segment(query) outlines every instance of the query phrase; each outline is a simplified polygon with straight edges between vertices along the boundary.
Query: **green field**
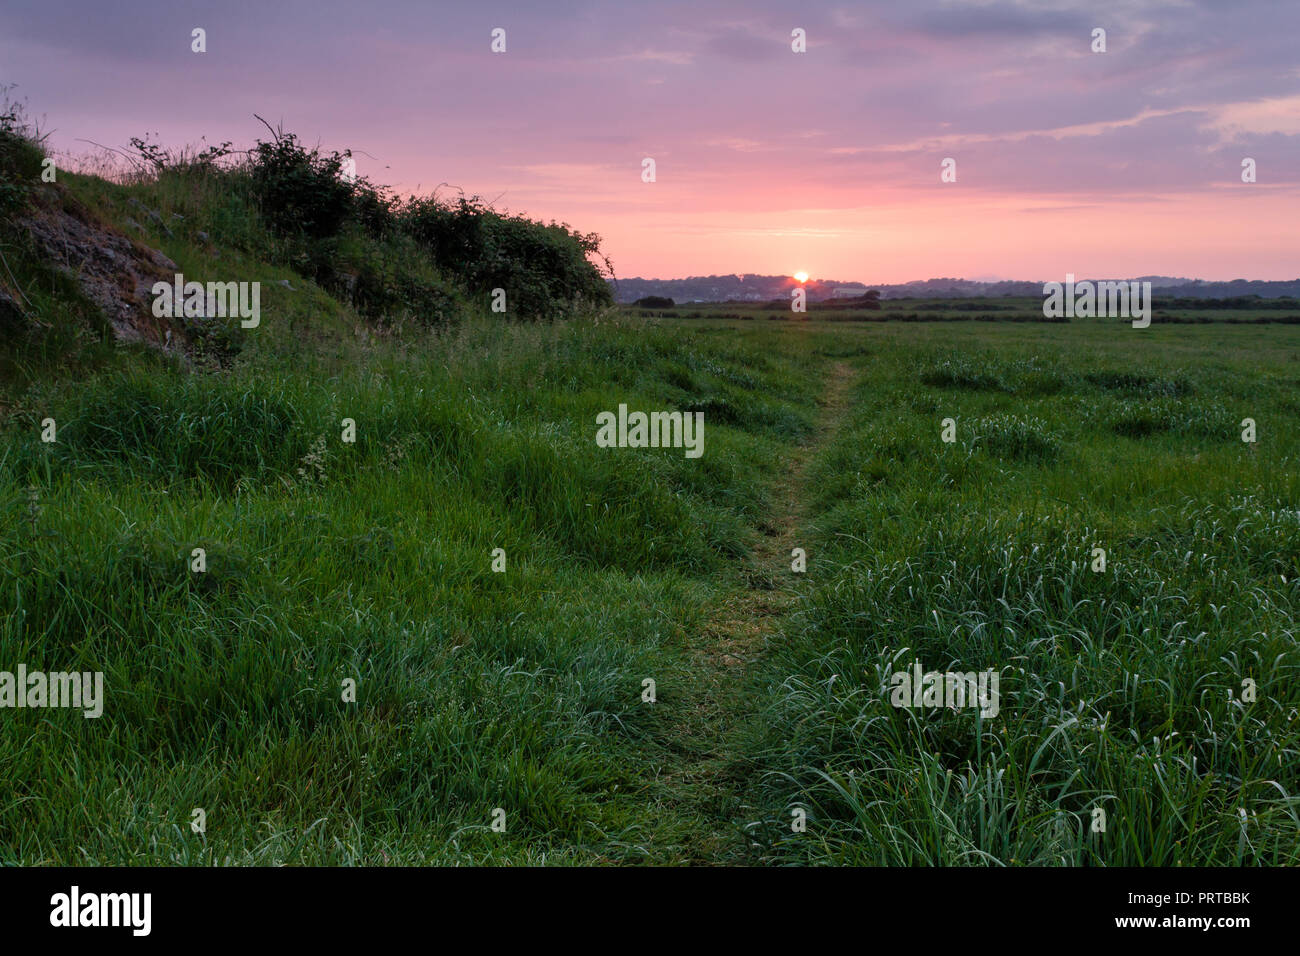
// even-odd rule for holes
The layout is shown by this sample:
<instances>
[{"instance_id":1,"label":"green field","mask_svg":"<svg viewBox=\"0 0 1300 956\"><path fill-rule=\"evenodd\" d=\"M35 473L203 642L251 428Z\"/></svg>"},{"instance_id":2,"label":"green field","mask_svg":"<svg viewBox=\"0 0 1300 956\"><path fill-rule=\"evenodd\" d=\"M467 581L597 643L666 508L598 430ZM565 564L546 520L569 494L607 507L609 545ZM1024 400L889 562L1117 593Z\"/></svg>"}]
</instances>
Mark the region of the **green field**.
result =
<instances>
[{"instance_id":1,"label":"green field","mask_svg":"<svg viewBox=\"0 0 1300 956\"><path fill-rule=\"evenodd\" d=\"M1013 322L1043 322L1043 297L977 297L880 299L878 310L856 307L853 301L809 302L803 319L833 322L961 322L982 321ZM1164 324L1300 324L1300 305L1293 299L1263 299L1255 296L1249 304L1227 305L1221 300L1179 299L1156 294L1152 310L1152 321ZM623 307L626 314L641 318L787 321L796 319L787 301L768 302L682 302L668 308ZM1074 319L1080 322L1097 320Z\"/></svg>"},{"instance_id":2,"label":"green field","mask_svg":"<svg viewBox=\"0 0 1300 956\"><path fill-rule=\"evenodd\" d=\"M605 321L522 327L473 324L456 332L350 350L244 349L245 361L222 373L187 373L143 352L81 380L28 391L6 420L0 464L0 662L106 672L106 712L9 710L0 737L0 771L12 786L0 812L0 854L21 863L814 862L980 864L1293 864L1300 861L1300 652L1296 651L1300 329L965 323L957 325ZM1001 672L1000 714L895 709L882 687L916 657L929 669ZM703 409L707 451L695 461L672 449L597 449L594 415L618 406ZM791 573L789 545L807 549L807 573ZM58 442L40 443L38 419L58 421ZM192 548L206 549L207 572L190 571ZM356 420L356 444L341 442L341 419ZM1107 549L1106 572L1091 571L1093 547ZM1240 440L1245 417L1257 421L1257 443ZM206 833L192 832L192 809L206 810ZM957 441L941 442L941 420L952 417ZM347 677L357 680L357 703L341 701ZM1093 807L1105 809L1105 832L1092 832ZM504 574L490 569L496 547L508 555ZM656 680L656 703L643 702L643 679ZM1253 703L1241 702L1243 678L1258 685Z\"/></svg>"}]
</instances>

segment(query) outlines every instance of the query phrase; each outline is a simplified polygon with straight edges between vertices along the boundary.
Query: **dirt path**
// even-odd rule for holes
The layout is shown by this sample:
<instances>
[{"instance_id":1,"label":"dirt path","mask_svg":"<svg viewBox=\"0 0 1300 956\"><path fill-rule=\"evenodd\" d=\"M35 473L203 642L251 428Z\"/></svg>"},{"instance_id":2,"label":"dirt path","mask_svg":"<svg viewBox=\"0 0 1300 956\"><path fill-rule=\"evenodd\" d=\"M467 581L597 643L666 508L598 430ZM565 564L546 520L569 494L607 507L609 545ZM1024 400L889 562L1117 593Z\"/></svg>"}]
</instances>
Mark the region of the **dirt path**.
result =
<instances>
[{"instance_id":1,"label":"dirt path","mask_svg":"<svg viewBox=\"0 0 1300 956\"><path fill-rule=\"evenodd\" d=\"M760 525L761 535L754 548L744 576L748 585L727 593L712 608L708 620L690 647L690 669L684 674L686 702L678 704L680 717L670 731L677 758L658 782L664 797L697 823L685 836L684 862L703 865L744 863L747 849L731 822L743 813L742 801L747 770L736 743L745 723L754 715L755 703L745 692L749 668L794 600L796 575L791 570L791 550L808 544L799 537L806 520L805 502L808 465L835 433L847 411L855 369L840 361L828 368L826 386L819 402L820 413L812 440L797 448L790 467L782 470L771 490L771 511Z\"/></svg>"}]
</instances>

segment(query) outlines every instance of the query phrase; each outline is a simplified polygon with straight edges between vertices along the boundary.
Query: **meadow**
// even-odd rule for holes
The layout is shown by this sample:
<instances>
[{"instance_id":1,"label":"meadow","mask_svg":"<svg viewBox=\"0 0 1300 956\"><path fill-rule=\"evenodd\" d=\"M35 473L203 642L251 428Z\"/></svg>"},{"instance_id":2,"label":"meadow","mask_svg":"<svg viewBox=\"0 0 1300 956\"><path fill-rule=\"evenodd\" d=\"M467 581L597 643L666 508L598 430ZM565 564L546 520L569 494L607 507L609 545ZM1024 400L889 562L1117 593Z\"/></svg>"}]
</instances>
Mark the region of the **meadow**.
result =
<instances>
[{"instance_id":1,"label":"meadow","mask_svg":"<svg viewBox=\"0 0 1300 956\"><path fill-rule=\"evenodd\" d=\"M766 356L754 344L718 337L688 349L672 333L575 322L569 326L476 327L395 348L378 345L346 364L298 352L203 377L140 353L137 364L27 396L4 427L0 495L6 515L0 546L0 658L32 669L105 671L105 716L88 721L75 711L7 710L0 742L0 772L12 785L0 813L0 843L6 863L339 863L674 861L690 855L689 838L707 824L659 775L677 761L670 714L682 705L683 635L696 631L718 592L732 583L781 451L808 431L815 383L806 355ZM701 406L710 420L706 458L595 447L595 415L621 400L643 407ZM42 443L33 416L58 422L57 442ZM643 702L643 679L658 679L657 703ZM342 442L342 419L356 421L356 443ZM505 833L489 829L494 809L505 809ZM206 815L205 833L190 828L195 807ZM347 678L356 681L356 703L342 700ZM206 569L193 571L193 548L204 549Z\"/></svg>"},{"instance_id":2,"label":"meadow","mask_svg":"<svg viewBox=\"0 0 1300 956\"><path fill-rule=\"evenodd\" d=\"M811 466L808 580L768 648L751 693L760 702L754 774L766 860L862 864L1295 865L1300 850L1297 799L1300 769L1295 616L1300 568L1297 445L1300 338L1290 326L1159 325L1143 330L1098 322L1061 324L886 325L838 332L859 375L848 415ZM972 711L896 709L884 693L889 677L917 660L928 669L1001 673L1001 709L992 721ZM807 808L807 833L789 831L792 807ZM941 442L941 418L955 418L956 442ZM1241 440L1247 417L1259 427L1254 444Z\"/></svg>"},{"instance_id":3,"label":"meadow","mask_svg":"<svg viewBox=\"0 0 1300 956\"><path fill-rule=\"evenodd\" d=\"M587 237L466 207L412 203L377 227L312 237L275 233L234 174L197 164L120 184L68 173L43 201L137 234L192 279L261 282L261 325L196 325L189 350L116 344L75 282L5 224L0 245L30 326L0 338L0 670L103 672L103 716L52 708L0 709L0 864L593 864L1292 865L1300 862L1300 665L1295 623L1300 573L1300 328L1267 311L1207 309L1199 322L1041 321L1030 303L894 302L862 320L721 304L658 315L598 305L555 319L557 304L588 294ZM597 446L597 416L620 407L704 413L706 452ZM1001 699L995 717L967 708L893 706L890 680L917 662L927 670L998 673ZM558 282L529 303L534 322L492 314L485 300L506 252L530 261L539 248L555 252ZM473 283L417 251L442 229L481 229ZM339 171L278 141L273 158L329 186Z\"/></svg>"},{"instance_id":4,"label":"meadow","mask_svg":"<svg viewBox=\"0 0 1300 956\"><path fill-rule=\"evenodd\" d=\"M419 863L1296 864L1299 851L1296 605L1300 565L1296 422L1300 335L1288 327L1005 324L678 323L615 318L533 326L470 325L451 333L353 347L256 352L223 373L194 374L140 350L127 365L26 393L3 428L0 659L52 670L104 670L108 692L103 718L55 710L6 712L0 766L11 789L0 813L0 844L6 863ZM668 449L596 449L594 416L619 404L704 410L709 451L697 461ZM893 708L883 685L916 658L929 668L1001 672L1000 714ZM840 408L818 405L836 368L847 386ZM808 551L807 572L790 571L789 542ZM40 443L37 418L59 422L58 442ZM356 444L341 442L342 418L357 422ZM1257 443L1240 440L1244 417L1257 421ZM206 572L191 571L192 548L206 550ZM942 419L956 420L956 442L941 441ZM344 679L357 681L356 703L341 700ZM205 809L206 832L191 829L193 808Z\"/></svg>"}]
</instances>

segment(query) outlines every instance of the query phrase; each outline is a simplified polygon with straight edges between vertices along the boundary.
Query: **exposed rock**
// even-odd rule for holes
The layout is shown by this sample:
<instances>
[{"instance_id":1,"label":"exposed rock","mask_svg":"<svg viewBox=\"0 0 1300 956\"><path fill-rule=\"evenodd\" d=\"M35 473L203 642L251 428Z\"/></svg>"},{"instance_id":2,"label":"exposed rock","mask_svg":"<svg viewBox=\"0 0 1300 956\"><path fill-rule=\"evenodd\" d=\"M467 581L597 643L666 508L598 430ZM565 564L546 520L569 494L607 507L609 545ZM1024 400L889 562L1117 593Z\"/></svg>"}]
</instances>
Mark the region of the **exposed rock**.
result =
<instances>
[{"instance_id":1,"label":"exposed rock","mask_svg":"<svg viewBox=\"0 0 1300 956\"><path fill-rule=\"evenodd\" d=\"M123 342L144 342L162 347L170 330L172 347L189 345L182 319L158 318L152 314L152 285L159 281L173 282L176 265L162 253L144 246L99 221L87 210L64 193L57 202L42 203L20 223L26 228L39 252L50 262L70 274L78 283L84 294L104 312L117 339ZM128 219L128 224L138 227L138 223Z\"/></svg>"}]
</instances>

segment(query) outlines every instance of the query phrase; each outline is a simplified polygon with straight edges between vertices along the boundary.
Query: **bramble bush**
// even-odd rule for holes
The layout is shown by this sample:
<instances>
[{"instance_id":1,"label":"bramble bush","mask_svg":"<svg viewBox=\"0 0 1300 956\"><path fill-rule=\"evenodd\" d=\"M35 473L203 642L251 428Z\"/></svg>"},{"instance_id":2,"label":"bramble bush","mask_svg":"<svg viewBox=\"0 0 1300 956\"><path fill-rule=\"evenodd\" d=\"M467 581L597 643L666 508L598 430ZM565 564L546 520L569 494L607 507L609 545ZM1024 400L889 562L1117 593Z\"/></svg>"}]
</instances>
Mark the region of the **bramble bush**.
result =
<instances>
[{"instance_id":1,"label":"bramble bush","mask_svg":"<svg viewBox=\"0 0 1300 956\"><path fill-rule=\"evenodd\" d=\"M259 141L249 155L247 171L255 203L272 231L290 241L291 258L321 284L346 296L361 312L377 316L401 309L441 321L453 301L445 282L432 278L411 257L422 258L486 306L494 289L506 290L506 316L529 319L555 319L582 308L613 303L604 275L613 271L599 250L600 236L572 231L567 224L543 223L522 216L501 214L475 197L446 201L431 196L398 201L363 177L345 177L343 164L350 153L326 153L304 147L292 133L275 132L274 141Z\"/></svg>"},{"instance_id":2,"label":"bramble bush","mask_svg":"<svg viewBox=\"0 0 1300 956\"><path fill-rule=\"evenodd\" d=\"M556 319L578 308L611 304L612 296L601 270L590 262L589 256L599 257L605 272L612 274L612 269L599 250L600 236L572 231L567 224L544 224L524 217L500 214L474 197L460 197L455 202L444 202L435 197L413 198L401 208L400 217L404 229L420 243L439 268L459 275L472 293L488 296L496 288L505 289L508 314L531 319Z\"/></svg>"},{"instance_id":3,"label":"bramble bush","mask_svg":"<svg viewBox=\"0 0 1300 956\"><path fill-rule=\"evenodd\" d=\"M275 141L259 141L250 153L250 169L255 196L268 225L280 235L303 235L310 239L327 239L338 235L349 221L370 226L373 235L392 221L385 200L369 182L359 176L352 182L343 176L344 162L351 152L322 154L318 149L305 149L293 133L277 133Z\"/></svg>"}]
</instances>

